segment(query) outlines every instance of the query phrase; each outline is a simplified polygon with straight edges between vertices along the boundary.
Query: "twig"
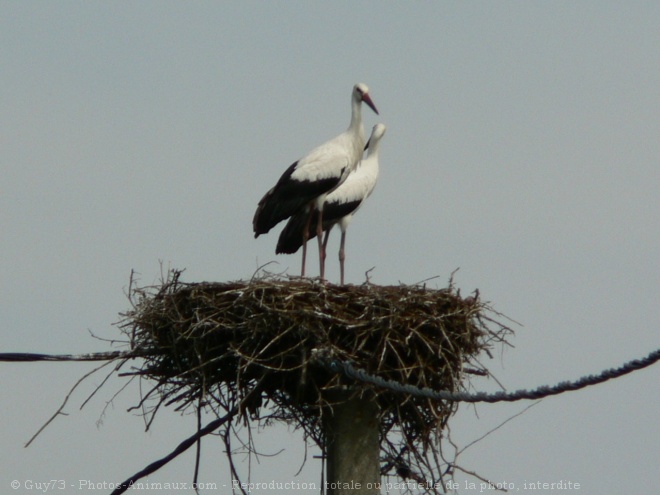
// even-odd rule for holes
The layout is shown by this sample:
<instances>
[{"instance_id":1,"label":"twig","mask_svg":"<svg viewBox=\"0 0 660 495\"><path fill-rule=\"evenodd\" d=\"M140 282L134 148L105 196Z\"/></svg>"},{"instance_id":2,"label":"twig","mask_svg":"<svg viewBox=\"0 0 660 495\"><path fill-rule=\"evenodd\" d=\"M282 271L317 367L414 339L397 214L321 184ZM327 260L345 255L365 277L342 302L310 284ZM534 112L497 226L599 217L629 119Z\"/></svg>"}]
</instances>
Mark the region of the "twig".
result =
<instances>
[{"instance_id":1,"label":"twig","mask_svg":"<svg viewBox=\"0 0 660 495\"><path fill-rule=\"evenodd\" d=\"M67 403L69 399L77 387L87 378L93 374L97 371L108 365L111 361L105 363L82 376L73 386L65 397L64 401L61 405L51 417L46 422L29 440L24 447L27 448L48 425L60 414L65 415L62 411Z\"/></svg>"},{"instance_id":2,"label":"twig","mask_svg":"<svg viewBox=\"0 0 660 495\"><path fill-rule=\"evenodd\" d=\"M197 430L194 434L182 442L168 455L150 464L143 469L127 479L114 490L110 495L119 495L124 493L133 486L136 481L156 471L184 452L204 436L214 432L233 418L236 413L236 408L222 417L212 421L205 427Z\"/></svg>"},{"instance_id":3,"label":"twig","mask_svg":"<svg viewBox=\"0 0 660 495\"><path fill-rule=\"evenodd\" d=\"M199 493L197 486L199 471L201 455L201 437L196 441L196 446L195 463L193 481L195 487L195 491L198 495ZM200 395L198 402L196 414L197 418L197 432L201 429L202 403L202 396Z\"/></svg>"},{"instance_id":4,"label":"twig","mask_svg":"<svg viewBox=\"0 0 660 495\"><path fill-rule=\"evenodd\" d=\"M505 420L497 426L487 432L481 436L472 441L462 448L456 452L456 458L462 453L475 444L482 440L502 427L507 423L526 412L531 408L537 405L542 401L539 400L532 403L519 412Z\"/></svg>"}]
</instances>

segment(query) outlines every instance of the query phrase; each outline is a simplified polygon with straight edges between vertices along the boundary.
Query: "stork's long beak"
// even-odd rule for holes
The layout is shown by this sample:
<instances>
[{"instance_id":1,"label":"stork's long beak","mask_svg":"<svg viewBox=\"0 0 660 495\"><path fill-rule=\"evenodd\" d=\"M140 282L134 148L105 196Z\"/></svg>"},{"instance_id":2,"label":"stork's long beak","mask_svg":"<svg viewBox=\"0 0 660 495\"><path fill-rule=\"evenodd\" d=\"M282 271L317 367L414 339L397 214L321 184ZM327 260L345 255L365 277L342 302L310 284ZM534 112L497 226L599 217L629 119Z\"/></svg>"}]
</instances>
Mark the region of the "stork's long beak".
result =
<instances>
[{"instance_id":1,"label":"stork's long beak","mask_svg":"<svg viewBox=\"0 0 660 495\"><path fill-rule=\"evenodd\" d=\"M368 104L371 109L377 114L379 114L379 113L376 107L370 97L368 93L364 93L362 96L362 101L363 101Z\"/></svg>"}]
</instances>

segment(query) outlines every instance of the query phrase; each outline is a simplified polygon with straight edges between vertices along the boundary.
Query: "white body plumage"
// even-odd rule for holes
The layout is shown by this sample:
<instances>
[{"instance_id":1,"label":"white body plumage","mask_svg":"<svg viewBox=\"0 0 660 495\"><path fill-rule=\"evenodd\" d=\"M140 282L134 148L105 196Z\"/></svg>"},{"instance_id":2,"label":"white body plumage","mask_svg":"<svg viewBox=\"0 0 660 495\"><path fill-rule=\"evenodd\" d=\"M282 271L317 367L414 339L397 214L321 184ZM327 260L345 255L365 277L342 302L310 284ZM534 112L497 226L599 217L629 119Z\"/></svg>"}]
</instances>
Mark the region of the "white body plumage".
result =
<instances>
[{"instance_id":1,"label":"white body plumage","mask_svg":"<svg viewBox=\"0 0 660 495\"><path fill-rule=\"evenodd\" d=\"M385 124L377 124L373 129L368 145L367 155L341 185L326 195L322 206L323 210L322 230L326 232L323 244L325 249L330 231L334 225L339 224L342 234L340 253L341 283L344 283L345 240L347 228L353 216L374 190L379 174L379 143L386 130ZM312 237L319 231L318 224L314 223L315 213L308 208L291 217L279 238L276 253L295 253L304 242L302 233L311 218L310 233Z\"/></svg>"}]
</instances>

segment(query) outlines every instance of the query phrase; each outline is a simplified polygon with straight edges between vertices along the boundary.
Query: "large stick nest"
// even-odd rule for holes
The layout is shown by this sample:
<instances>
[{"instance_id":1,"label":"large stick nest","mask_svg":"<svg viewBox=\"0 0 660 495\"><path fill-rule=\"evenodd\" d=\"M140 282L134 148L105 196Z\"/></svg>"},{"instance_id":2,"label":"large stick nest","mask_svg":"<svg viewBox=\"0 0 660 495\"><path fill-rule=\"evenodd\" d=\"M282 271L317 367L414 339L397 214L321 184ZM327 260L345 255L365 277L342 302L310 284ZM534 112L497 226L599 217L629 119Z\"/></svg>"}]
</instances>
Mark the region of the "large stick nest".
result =
<instances>
[{"instance_id":1,"label":"large stick nest","mask_svg":"<svg viewBox=\"0 0 660 495\"><path fill-rule=\"evenodd\" d=\"M144 398L156 399L151 415L162 405L173 405L182 410L192 405L227 411L237 408L239 419L283 420L300 427L323 448L322 419L330 410L339 390L372 397L380 407L381 455L386 471L398 465L422 444L424 449L455 410L455 404L408 396L354 382L332 372L317 359L319 354L342 361L351 361L354 367L390 380L437 390L457 391L466 389L466 373L488 374L475 358L494 344L503 341L510 330L489 317L490 309L475 296L463 299L451 282L447 289L433 290L420 286L332 285L306 279L289 279L267 276L247 282L213 283L184 283L179 280L180 271L172 271L159 287L131 288L132 310L124 314L119 328L129 336L132 349L144 357L143 366L134 373L153 381L153 387Z\"/></svg>"}]
</instances>

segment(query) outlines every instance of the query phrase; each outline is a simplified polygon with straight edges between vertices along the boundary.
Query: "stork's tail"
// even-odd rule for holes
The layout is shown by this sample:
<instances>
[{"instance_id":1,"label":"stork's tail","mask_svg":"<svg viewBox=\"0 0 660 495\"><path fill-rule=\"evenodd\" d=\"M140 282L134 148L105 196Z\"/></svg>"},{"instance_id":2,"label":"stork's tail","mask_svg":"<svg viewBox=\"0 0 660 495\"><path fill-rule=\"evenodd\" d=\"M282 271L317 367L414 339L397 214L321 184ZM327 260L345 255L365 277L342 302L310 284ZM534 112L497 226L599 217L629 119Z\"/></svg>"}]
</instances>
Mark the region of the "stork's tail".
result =
<instances>
[{"instance_id":1,"label":"stork's tail","mask_svg":"<svg viewBox=\"0 0 660 495\"><path fill-rule=\"evenodd\" d=\"M277 224L293 215L304 207L307 202L306 198L291 198L285 199L276 187L266 193L259 203L253 219L253 229L255 238L262 234L266 234Z\"/></svg>"},{"instance_id":2,"label":"stork's tail","mask_svg":"<svg viewBox=\"0 0 660 495\"><path fill-rule=\"evenodd\" d=\"M303 233L309 218L309 208L305 208L291 217L280 234L276 248L276 254L293 254L303 245ZM311 222L309 228L309 239L316 237L316 227L318 220L318 216L315 212L312 216Z\"/></svg>"}]
</instances>

